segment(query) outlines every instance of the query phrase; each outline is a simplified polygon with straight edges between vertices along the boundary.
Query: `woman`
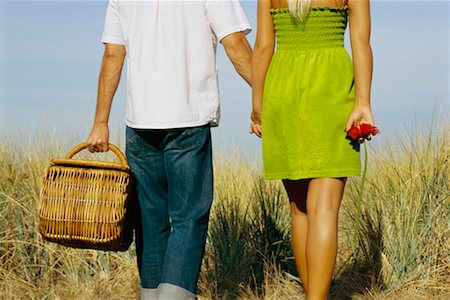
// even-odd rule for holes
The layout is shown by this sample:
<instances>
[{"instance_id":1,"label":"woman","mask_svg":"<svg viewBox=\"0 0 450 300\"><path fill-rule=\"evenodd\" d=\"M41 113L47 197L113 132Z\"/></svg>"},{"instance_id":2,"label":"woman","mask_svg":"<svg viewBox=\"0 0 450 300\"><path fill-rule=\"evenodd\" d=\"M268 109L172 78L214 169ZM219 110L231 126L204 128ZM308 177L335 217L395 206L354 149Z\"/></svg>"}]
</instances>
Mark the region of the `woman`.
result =
<instances>
[{"instance_id":1,"label":"woman","mask_svg":"<svg viewBox=\"0 0 450 300\"><path fill-rule=\"evenodd\" d=\"M370 94L372 71L372 54L369 41L370 31L369 0L258 0L257 34L252 62L253 107L250 131L262 138L265 179L282 179L290 200L291 212L291 240L296 263L308 299L326 299L336 261L338 213L347 177L360 175L360 159L359 148L346 139L346 132L354 125L365 123L374 124L370 106ZM344 35L348 18L353 62L344 48ZM274 53L276 35L278 50Z\"/></svg>"}]
</instances>

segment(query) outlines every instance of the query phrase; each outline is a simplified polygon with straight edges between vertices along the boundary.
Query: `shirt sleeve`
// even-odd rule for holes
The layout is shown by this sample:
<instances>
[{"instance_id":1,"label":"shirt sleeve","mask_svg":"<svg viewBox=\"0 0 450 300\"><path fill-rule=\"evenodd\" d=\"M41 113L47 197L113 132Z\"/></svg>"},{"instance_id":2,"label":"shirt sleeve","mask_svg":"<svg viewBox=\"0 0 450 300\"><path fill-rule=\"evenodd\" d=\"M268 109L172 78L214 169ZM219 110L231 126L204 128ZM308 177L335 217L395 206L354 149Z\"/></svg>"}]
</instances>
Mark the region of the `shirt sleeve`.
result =
<instances>
[{"instance_id":1,"label":"shirt sleeve","mask_svg":"<svg viewBox=\"0 0 450 300\"><path fill-rule=\"evenodd\" d=\"M117 0L110 0L108 4L105 20L104 29L103 34L101 40L102 43L109 43L114 44L125 45L126 43L123 33L121 24L119 16L119 5Z\"/></svg>"},{"instance_id":2,"label":"shirt sleeve","mask_svg":"<svg viewBox=\"0 0 450 300\"><path fill-rule=\"evenodd\" d=\"M218 41L220 41L225 37L230 34L237 32L241 32L246 35L251 32L251 27L247 18L238 0L205 0L205 4L206 8L207 16L211 26L212 30L217 38Z\"/></svg>"}]
</instances>

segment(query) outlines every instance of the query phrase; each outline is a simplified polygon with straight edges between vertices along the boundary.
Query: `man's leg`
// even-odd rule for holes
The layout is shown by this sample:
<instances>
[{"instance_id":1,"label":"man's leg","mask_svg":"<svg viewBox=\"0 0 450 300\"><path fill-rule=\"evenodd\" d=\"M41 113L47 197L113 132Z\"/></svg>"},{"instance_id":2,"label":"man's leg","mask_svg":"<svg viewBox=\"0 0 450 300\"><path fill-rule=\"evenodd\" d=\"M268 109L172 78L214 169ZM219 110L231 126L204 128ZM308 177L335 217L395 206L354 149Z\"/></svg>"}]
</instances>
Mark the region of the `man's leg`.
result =
<instances>
[{"instance_id":1,"label":"man's leg","mask_svg":"<svg viewBox=\"0 0 450 300\"><path fill-rule=\"evenodd\" d=\"M138 264L141 281L142 295L142 299L157 299L157 288L161 280L163 264L170 228L167 204L167 183L162 148L162 143L164 136L162 132L146 130L136 130L127 127L126 136L126 152L129 164L134 174L137 185L137 194L141 219L137 230L136 245Z\"/></svg>"},{"instance_id":2,"label":"man's leg","mask_svg":"<svg viewBox=\"0 0 450 300\"><path fill-rule=\"evenodd\" d=\"M167 138L164 151L164 156L168 181L168 208L171 221L171 230L166 251L160 288L160 299L191 299L195 297L195 290L203 256L208 224L209 215L213 194L213 180L212 159L211 138L209 126L204 126L175 131Z\"/></svg>"}]
</instances>

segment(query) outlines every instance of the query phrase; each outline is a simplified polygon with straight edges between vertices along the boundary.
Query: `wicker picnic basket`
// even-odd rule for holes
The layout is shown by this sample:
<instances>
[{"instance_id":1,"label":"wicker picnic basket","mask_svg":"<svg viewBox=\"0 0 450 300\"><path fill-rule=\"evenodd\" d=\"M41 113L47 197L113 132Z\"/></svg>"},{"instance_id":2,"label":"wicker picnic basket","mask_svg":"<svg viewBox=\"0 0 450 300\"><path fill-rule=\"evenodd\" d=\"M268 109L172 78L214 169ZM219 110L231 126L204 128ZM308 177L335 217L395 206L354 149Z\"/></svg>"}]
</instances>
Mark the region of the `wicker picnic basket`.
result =
<instances>
[{"instance_id":1,"label":"wicker picnic basket","mask_svg":"<svg viewBox=\"0 0 450 300\"><path fill-rule=\"evenodd\" d=\"M74 155L86 148L87 144L80 144L73 149L62 159L51 159L50 165L46 170L40 197L39 220L38 230L45 240L71 247L113 251L126 251L131 243L132 239L132 205L131 201L132 187L132 174L124 154L115 146L110 144L109 149L117 155L121 163L72 159Z\"/></svg>"}]
</instances>

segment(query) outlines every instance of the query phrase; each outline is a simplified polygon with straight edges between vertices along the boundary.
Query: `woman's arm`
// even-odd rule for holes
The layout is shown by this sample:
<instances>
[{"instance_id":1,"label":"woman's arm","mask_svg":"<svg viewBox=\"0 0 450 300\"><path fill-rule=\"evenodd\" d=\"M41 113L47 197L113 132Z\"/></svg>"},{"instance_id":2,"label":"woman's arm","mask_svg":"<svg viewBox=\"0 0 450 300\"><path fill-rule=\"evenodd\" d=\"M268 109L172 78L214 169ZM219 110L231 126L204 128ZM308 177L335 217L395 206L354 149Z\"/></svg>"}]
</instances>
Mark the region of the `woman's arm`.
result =
<instances>
[{"instance_id":1,"label":"woman's arm","mask_svg":"<svg viewBox=\"0 0 450 300\"><path fill-rule=\"evenodd\" d=\"M257 6L257 34L252 59L252 99L251 132L255 133L258 137L261 137L261 124L262 102L264 86L267 71L273 55L275 42L273 20L270 12L271 6L270 0L258 0Z\"/></svg>"},{"instance_id":2,"label":"woman's arm","mask_svg":"<svg viewBox=\"0 0 450 300\"><path fill-rule=\"evenodd\" d=\"M372 77L373 62L372 57L372 50L370 44L370 7L369 0L348 0L349 12L349 17L350 37L354 69L355 83L356 92L355 107L349 118L346 130L349 130L353 122L357 125L363 123L373 124L373 119L371 111L370 96Z\"/></svg>"}]
</instances>

